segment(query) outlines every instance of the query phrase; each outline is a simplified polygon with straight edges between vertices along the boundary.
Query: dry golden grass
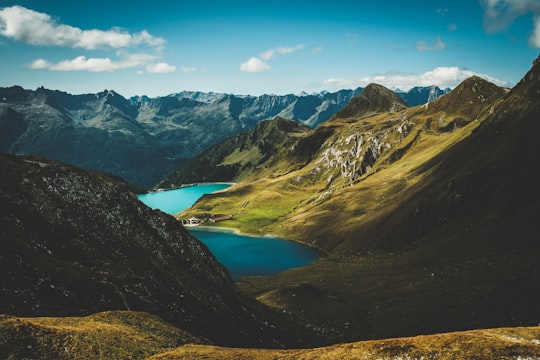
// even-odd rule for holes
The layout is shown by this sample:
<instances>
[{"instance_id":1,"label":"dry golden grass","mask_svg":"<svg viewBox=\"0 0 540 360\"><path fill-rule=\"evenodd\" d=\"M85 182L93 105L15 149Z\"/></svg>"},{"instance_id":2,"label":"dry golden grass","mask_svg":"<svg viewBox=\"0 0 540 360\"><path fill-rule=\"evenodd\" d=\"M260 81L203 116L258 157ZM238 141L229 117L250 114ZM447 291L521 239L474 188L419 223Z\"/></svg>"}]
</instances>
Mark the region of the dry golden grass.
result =
<instances>
[{"instance_id":1,"label":"dry golden grass","mask_svg":"<svg viewBox=\"0 0 540 360\"><path fill-rule=\"evenodd\" d=\"M203 340L197 338L186 332L176 328L157 317L146 313L125 311L113 311L100 313L85 317L66 317L60 318L50 317L23 318L8 316L0 316L0 358L4 359L141 359L176 347L184 343L203 343Z\"/></svg>"},{"instance_id":2,"label":"dry golden grass","mask_svg":"<svg viewBox=\"0 0 540 360\"><path fill-rule=\"evenodd\" d=\"M479 360L504 359L540 359L540 327L523 327L521 328L508 328L468 331L416 337L369 341L335 345L327 347L311 349L283 350L273 350L226 348L200 345L185 345L174 350L153 356L151 360L196 359L345 359L434 359L444 360L475 359Z\"/></svg>"}]
</instances>

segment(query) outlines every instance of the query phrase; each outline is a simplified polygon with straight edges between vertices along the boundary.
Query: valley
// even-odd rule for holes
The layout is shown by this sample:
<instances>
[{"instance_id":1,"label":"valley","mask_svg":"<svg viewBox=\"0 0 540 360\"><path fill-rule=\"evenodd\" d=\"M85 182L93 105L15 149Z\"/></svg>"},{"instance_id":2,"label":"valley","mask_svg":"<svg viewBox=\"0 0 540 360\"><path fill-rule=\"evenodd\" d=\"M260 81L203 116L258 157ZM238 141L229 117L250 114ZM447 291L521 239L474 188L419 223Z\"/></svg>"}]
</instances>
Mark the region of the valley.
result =
<instances>
[{"instance_id":1,"label":"valley","mask_svg":"<svg viewBox=\"0 0 540 360\"><path fill-rule=\"evenodd\" d=\"M38 156L0 154L1 241L0 357L99 357L172 359L186 357L257 358L363 357L516 358L539 358L540 249L536 215L540 200L537 178L540 173L540 154L535 142L540 129L540 59L513 89L503 89L479 77L470 77L450 92L424 104L410 107L399 95L375 83L365 87L325 121L317 124L284 117L283 109L271 120L256 119L246 127L233 118L237 130L214 129L223 138L209 140L180 161L178 153L168 165L147 159L163 176L152 175L157 187L166 188L188 183L223 181L236 183L222 192L204 195L196 204L172 217L141 204L127 184L90 164L84 169ZM153 119L129 116L133 101L145 102L154 114L186 111L209 119L206 106L226 106L259 99L191 93L158 101L188 103L194 109L151 107L148 99L127 100L113 93L84 97L85 106L112 110L115 117L92 117L82 128L73 124L71 117L81 104L51 106L53 98L74 99L63 93L40 90L35 93L11 88L2 105L0 119L10 153L29 136L34 144L63 138L55 132L63 128L71 135L105 126L107 136L147 136ZM232 214L232 219L219 224L253 235L273 234L317 248L323 256L312 264L269 276L241 277L236 283L208 248L187 232L179 220L207 214ZM150 140L144 156L165 149ZM173 132L162 137L180 148ZM150 177L133 181L140 185L149 184ZM108 340L125 333L120 344ZM164 118L176 131L182 126ZM134 347L132 339L141 339L139 348Z\"/></svg>"},{"instance_id":2,"label":"valley","mask_svg":"<svg viewBox=\"0 0 540 360\"><path fill-rule=\"evenodd\" d=\"M301 134L285 129L280 118L275 124L287 142L269 156L263 150L262 139L228 141L201 155L206 163L240 169L230 179L240 180L236 186L221 194L207 196L177 218L208 212L231 213L236 218L226 224L252 234L270 233L307 243L320 249L327 255L308 267L291 270L270 278L260 277L244 278L236 285L267 305L304 317L306 322L329 329L346 341L362 338L405 336L498 326L534 325L540 316L534 304L540 301L538 258L539 254L534 215L540 196L534 181L540 172L534 138L538 131L537 117L540 111L537 97L539 66L536 62L529 74L509 92L478 78L469 78L450 93L424 106L404 109L389 91L384 97L379 90L375 102L363 99L318 127ZM305 143L319 145L306 151ZM236 163L230 157L218 154L235 154ZM243 150L257 161L241 155Z\"/></svg>"}]
</instances>

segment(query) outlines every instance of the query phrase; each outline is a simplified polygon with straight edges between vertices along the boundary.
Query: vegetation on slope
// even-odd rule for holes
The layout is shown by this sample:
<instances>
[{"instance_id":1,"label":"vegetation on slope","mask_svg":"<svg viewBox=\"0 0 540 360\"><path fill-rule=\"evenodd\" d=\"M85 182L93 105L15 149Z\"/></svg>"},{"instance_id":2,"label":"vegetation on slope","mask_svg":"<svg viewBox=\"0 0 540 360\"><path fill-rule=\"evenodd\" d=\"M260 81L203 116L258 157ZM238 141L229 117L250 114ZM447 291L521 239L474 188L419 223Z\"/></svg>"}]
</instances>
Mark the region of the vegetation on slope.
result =
<instances>
[{"instance_id":1,"label":"vegetation on slope","mask_svg":"<svg viewBox=\"0 0 540 360\"><path fill-rule=\"evenodd\" d=\"M209 344L205 339L197 338L164 322L159 318L146 313L127 311L111 311L84 317L68 317L58 318L50 317L24 318L9 316L0 316L0 358L7 359L150 359L154 360L191 359L310 359L317 358L340 359L354 358L363 359L420 359L424 358L449 359L535 359L540 356L540 327L499 328L404 338L356 342L309 349L281 350L220 347Z\"/></svg>"},{"instance_id":2,"label":"vegetation on slope","mask_svg":"<svg viewBox=\"0 0 540 360\"><path fill-rule=\"evenodd\" d=\"M306 166L276 178L240 183L223 193L204 198L182 217L202 211L235 214L235 220L226 224L252 233L271 233L312 244L326 252L328 256L305 268L295 269L271 278L248 278L239 283L240 287L269 305L299 314L316 326L333 327L341 338L402 336L496 326L537 325L540 315L539 263L540 248L537 238L534 215L540 203L539 190L533 183L540 173L538 147L534 145L538 130L540 65L536 63L530 73L509 93L479 78L469 78L452 92L426 105L366 118L336 118L319 126L313 133L325 130L329 134ZM324 317L325 306L309 308L307 301L326 305L335 304L341 324Z\"/></svg>"},{"instance_id":3,"label":"vegetation on slope","mask_svg":"<svg viewBox=\"0 0 540 360\"><path fill-rule=\"evenodd\" d=\"M193 158L155 186L162 189L191 183L200 182L238 181L254 173L270 176L276 176L276 174L265 174L265 168L279 168L284 165L288 168L296 166L296 164L285 164L279 160L299 139L309 132L309 128L293 121L277 117L273 120L261 122L253 129L219 143L210 149Z\"/></svg>"},{"instance_id":4,"label":"vegetation on slope","mask_svg":"<svg viewBox=\"0 0 540 360\"><path fill-rule=\"evenodd\" d=\"M141 359L173 349L182 344L208 344L208 340L201 338L197 338L186 332L176 328L157 317L149 314L129 311L111 311L84 317L68 317L58 318L46 317L24 318L0 315L0 358L7 359Z\"/></svg>"},{"instance_id":5,"label":"vegetation on slope","mask_svg":"<svg viewBox=\"0 0 540 360\"><path fill-rule=\"evenodd\" d=\"M472 359L481 360L504 359L537 359L540 355L540 327L528 328L503 328L440 334L434 335L361 342L335 345L328 347L298 350L276 350L224 348L200 345L186 345L164 353L152 356L150 360L199 359L217 358L238 360L245 359L296 359L386 359L390 360L407 359L430 359L447 360Z\"/></svg>"}]
</instances>

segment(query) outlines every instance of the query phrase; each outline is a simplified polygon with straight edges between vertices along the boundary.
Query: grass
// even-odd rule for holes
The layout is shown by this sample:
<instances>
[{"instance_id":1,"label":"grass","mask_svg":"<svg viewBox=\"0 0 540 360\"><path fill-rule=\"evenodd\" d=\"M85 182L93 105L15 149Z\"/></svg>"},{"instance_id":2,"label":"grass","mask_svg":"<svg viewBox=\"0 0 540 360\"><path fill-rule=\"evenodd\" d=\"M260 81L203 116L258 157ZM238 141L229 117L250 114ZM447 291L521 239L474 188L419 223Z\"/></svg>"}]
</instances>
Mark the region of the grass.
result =
<instances>
[{"instance_id":1,"label":"grass","mask_svg":"<svg viewBox=\"0 0 540 360\"><path fill-rule=\"evenodd\" d=\"M164 322L159 318L146 313L123 311L114 311L101 313L85 317L71 317L57 318L51 317L19 318L7 316L0 316L0 358L11 359L31 358L80 359L143 359L154 354L166 351L187 342L194 343L204 343L205 341L197 338Z\"/></svg>"},{"instance_id":2,"label":"grass","mask_svg":"<svg viewBox=\"0 0 540 360\"><path fill-rule=\"evenodd\" d=\"M482 360L501 359L538 359L540 355L540 327L531 327L527 328L505 328L449 333L434 335L361 342L342 344L321 348L297 350L271 350L226 348L196 345L186 345L171 351L153 356L151 360L196 359L208 359L212 358L227 359L343 359L428 359L449 360L472 359Z\"/></svg>"},{"instance_id":3,"label":"grass","mask_svg":"<svg viewBox=\"0 0 540 360\"><path fill-rule=\"evenodd\" d=\"M483 126L492 108L500 107L503 100L497 99L453 113L451 104L460 102L447 96L427 107L416 107L396 114L322 124L321 129L332 126L332 132L307 166L277 178L238 183L238 191L211 198L212 206L224 213L236 212L237 220L228 224L248 233L269 233L310 244L322 250L327 255L310 266L288 271L270 278L258 277L242 279L238 284L240 288L268 305L293 313L336 339L382 338L507 325L531 325L540 315L535 304L540 297L537 285L539 269L537 264L538 248L531 240L532 208L515 206L513 211L507 210L509 199L522 194L519 189L497 195L491 190L494 183L509 186L517 181L510 172L495 178L489 161L495 157L495 164L512 163L516 155L533 160L533 153L502 154L502 139L527 144L514 138L517 129L507 129L504 137L479 139L471 134L487 133ZM341 168L322 165L326 150L332 149L346 167L362 157L352 146L362 135L363 152L371 136L390 144L367 172L353 181L339 177ZM405 124L411 128L406 137L397 136L394 129ZM336 319L353 319L339 323L326 317L330 306ZM211 201L204 199L194 207L204 209ZM406 148L399 157L389 161L394 151ZM432 122L442 116L441 131ZM301 306L300 295L312 298ZM458 117L459 126L446 129ZM495 155L481 157L492 148ZM350 153L357 154L347 162ZM515 297L524 291L529 295ZM321 304L310 309L310 304Z\"/></svg>"},{"instance_id":4,"label":"grass","mask_svg":"<svg viewBox=\"0 0 540 360\"><path fill-rule=\"evenodd\" d=\"M0 358L12 359L138 359L161 360L170 359L307 359L442 359L538 359L540 355L540 326L532 327L498 328L402 338L344 343L325 347L304 349L275 350L218 347L207 344L147 313L124 311L113 311L82 317L54 318L50 317L30 318L20 318L2 315L0 319Z\"/></svg>"}]
</instances>

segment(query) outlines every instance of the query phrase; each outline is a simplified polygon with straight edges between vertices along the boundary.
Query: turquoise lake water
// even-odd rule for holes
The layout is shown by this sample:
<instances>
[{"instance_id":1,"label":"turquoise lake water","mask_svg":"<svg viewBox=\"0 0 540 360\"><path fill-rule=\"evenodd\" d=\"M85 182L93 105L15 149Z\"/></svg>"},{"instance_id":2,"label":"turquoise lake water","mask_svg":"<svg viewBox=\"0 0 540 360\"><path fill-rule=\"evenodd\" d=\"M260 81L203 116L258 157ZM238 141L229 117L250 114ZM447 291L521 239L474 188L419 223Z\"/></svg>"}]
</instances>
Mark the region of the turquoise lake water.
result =
<instances>
[{"instance_id":1,"label":"turquoise lake water","mask_svg":"<svg viewBox=\"0 0 540 360\"><path fill-rule=\"evenodd\" d=\"M315 249L298 243L271 236L256 237L238 234L232 231L202 227L187 228L190 233L206 245L214 255L228 270L235 282L242 276L265 275L272 275L293 268L308 265L320 257ZM150 207L160 209L165 212L173 214L192 206L202 195L225 189L231 185L216 183L214 184L203 184L172 190L138 195L139 199Z\"/></svg>"},{"instance_id":2,"label":"turquoise lake water","mask_svg":"<svg viewBox=\"0 0 540 360\"><path fill-rule=\"evenodd\" d=\"M167 213L174 214L190 207L201 197L205 194L209 194L221 190L225 189L231 186L231 184L221 183L206 183L170 190L137 195L140 200L148 206L154 209L159 209Z\"/></svg>"}]
</instances>

